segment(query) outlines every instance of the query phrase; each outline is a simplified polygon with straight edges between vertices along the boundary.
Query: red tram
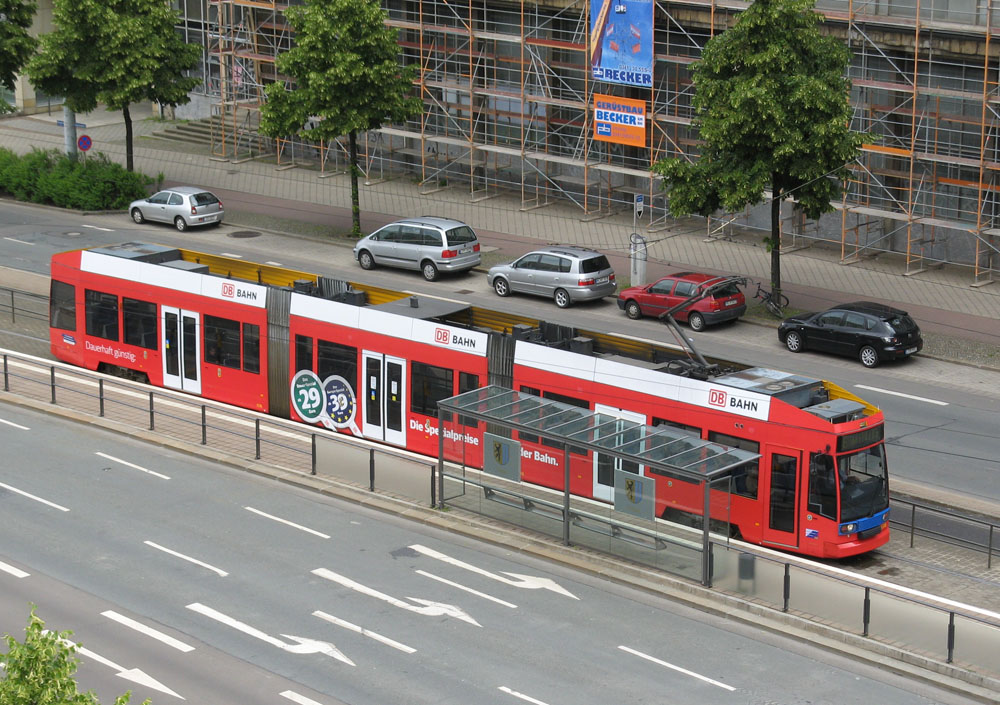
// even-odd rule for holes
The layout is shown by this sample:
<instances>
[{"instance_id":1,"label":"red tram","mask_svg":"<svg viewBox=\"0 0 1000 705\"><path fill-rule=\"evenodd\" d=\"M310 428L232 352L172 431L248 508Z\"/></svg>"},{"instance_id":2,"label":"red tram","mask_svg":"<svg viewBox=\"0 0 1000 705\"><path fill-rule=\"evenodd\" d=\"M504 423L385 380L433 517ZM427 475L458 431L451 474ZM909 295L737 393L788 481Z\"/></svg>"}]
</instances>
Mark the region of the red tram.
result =
<instances>
[{"instance_id":1,"label":"red tram","mask_svg":"<svg viewBox=\"0 0 1000 705\"><path fill-rule=\"evenodd\" d=\"M834 384L765 368L743 369L734 364L705 380L677 373L677 351L648 341L566 327L429 297L417 297L297 271L157 245L130 243L56 254L51 263L50 334L52 352L59 360L295 420L314 423L432 456L438 453L437 401L492 383L647 425L671 425L709 441L747 450L761 456L736 473L727 491L711 490L711 506L744 540L810 555L839 558L870 551L888 541L888 483L882 412ZM578 449L570 454L570 489L575 495L611 501L615 468L623 461ZM641 468L624 468L656 478L657 514L670 520L701 511L703 494L699 486ZM523 480L562 490L561 456L537 437L521 433ZM463 433L449 430L445 448L462 454L468 464L482 467L481 429L471 420ZM350 417L309 405L321 384L332 384L331 398L352 398Z\"/></svg>"}]
</instances>

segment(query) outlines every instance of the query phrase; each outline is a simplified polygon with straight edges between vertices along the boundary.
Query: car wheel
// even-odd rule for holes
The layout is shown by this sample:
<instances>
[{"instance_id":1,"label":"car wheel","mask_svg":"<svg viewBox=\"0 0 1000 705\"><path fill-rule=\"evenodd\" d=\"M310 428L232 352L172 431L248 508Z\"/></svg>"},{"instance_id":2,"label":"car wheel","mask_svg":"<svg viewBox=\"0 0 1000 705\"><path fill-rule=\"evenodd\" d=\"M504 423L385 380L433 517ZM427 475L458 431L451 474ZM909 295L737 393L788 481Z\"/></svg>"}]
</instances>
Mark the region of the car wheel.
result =
<instances>
[{"instance_id":1,"label":"car wheel","mask_svg":"<svg viewBox=\"0 0 1000 705\"><path fill-rule=\"evenodd\" d=\"M361 250L358 255L358 261L363 270L371 270L375 268L375 263L372 254L366 250Z\"/></svg>"},{"instance_id":2,"label":"car wheel","mask_svg":"<svg viewBox=\"0 0 1000 705\"><path fill-rule=\"evenodd\" d=\"M625 304L625 312L628 318L635 320L641 319L642 315L641 309L637 302L630 300Z\"/></svg>"},{"instance_id":3,"label":"car wheel","mask_svg":"<svg viewBox=\"0 0 1000 705\"><path fill-rule=\"evenodd\" d=\"M510 287L508 281L502 277L497 277L492 284L495 291L499 296L504 297L508 296L510 293Z\"/></svg>"},{"instance_id":4,"label":"car wheel","mask_svg":"<svg viewBox=\"0 0 1000 705\"><path fill-rule=\"evenodd\" d=\"M566 308L570 306L572 302L568 293L563 289L557 289L554 294L554 301L559 308Z\"/></svg>"},{"instance_id":5,"label":"car wheel","mask_svg":"<svg viewBox=\"0 0 1000 705\"><path fill-rule=\"evenodd\" d=\"M137 224L144 224L145 220L144 216L139 208L134 208L131 212L131 217L133 221Z\"/></svg>"},{"instance_id":6,"label":"car wheel","mask_svg":"<svg viewBox=\"0 0 1000 705\"><path fill-rule=\"evenodd\" d=\"M185 220L182 216L177 216L174 220L174 225L178 231L183 232L187 230L187 224Z\"/></svg>"},{"instance_id":7,"label":"car wheel","mask_svg":"<svg viewBox=\"0 0 1000 705\"><path fill-rule=\"evenodd\" d=\"M789 331L786 336L785 343L788 350L794 353L798 353L803 351L805 347L802 335L796 331Z\"/></svg>"},{"instance_id":8,"label":"car wheel","mask_svg":"<svg viewBox=\"0 0 1000 705\"><path fill-rule=\"evenodd\" d=\"M871 345L864 345L859 352L859 358L861 363L867 368L875 368L879 363L879 355L877 350Z\"/></svg>"},{"instance_id":9,"label":"car wheel","mask_svg":"<svg viewBox=\"0 0 1000 705\"><path fill-rule=\"evenodd\" d=\"M422 264L422 272L425 279L431 282L437 280L439 273L436 266L433 262L427 261Z\"/></svg>"},{"instance_id":10,"label":"car wheel","mask_svg":"<svg viewBox=\"0 0 1000 705\"><path fill-rule=\"evenodd\" d=\"M689 313L688 324L691 329L697 332L704 330L706 323L703 315L697 312Z\"/></svg>"}]
</instances>

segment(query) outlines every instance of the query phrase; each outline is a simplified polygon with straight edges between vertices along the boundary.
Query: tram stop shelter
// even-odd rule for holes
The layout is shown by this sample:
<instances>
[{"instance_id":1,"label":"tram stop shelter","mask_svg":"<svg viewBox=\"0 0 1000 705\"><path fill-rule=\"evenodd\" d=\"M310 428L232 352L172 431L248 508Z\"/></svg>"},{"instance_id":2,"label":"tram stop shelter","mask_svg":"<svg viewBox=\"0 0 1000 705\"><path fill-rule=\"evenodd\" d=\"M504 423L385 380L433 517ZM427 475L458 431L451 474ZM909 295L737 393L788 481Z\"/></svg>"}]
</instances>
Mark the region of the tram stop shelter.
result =
<instances>
[{"instance_id":1,"label":"tram stop shelter","mask_svg":"<svg viewBox=\"0 0 1000 705\"><path fill-rule=\"evenodd\" d=\"M683 428L662 425L653 427L604 411L595 411L496 385L490 385L438 401L438 430L439 446L437 475L439 506L444 506L444 464L446 459L457 460L455 452L466 444L461 440L475 428L480 437L484 473L520 483L521 445L512 432L544 440L547 446L561 450L563 478L563 542L569 545L570 490L570 451L578 453L589 451L595 454L597 471L595 482L607 482L605 489L613 499L615 513L621 512L623 522L632 517L654 520L656 501L655 475L699 485L702 490L701 517L710 517L710 492L711 488L732 490L733 481L761 456L757 453L704 440ZM710 585L710 521L702 520L702 581Z\"/></svg>"}]
</instances>

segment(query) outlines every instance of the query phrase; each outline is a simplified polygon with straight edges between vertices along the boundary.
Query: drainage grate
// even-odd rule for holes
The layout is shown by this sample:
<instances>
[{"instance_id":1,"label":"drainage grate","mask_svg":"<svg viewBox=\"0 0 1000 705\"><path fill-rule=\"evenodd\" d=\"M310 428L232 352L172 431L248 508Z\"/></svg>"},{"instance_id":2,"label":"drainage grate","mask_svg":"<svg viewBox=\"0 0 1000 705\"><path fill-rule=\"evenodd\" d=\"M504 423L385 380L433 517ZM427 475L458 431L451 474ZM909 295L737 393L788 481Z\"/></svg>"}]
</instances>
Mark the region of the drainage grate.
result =
<instances>
[{"instance_id":1,"label":"drainage grate","mask_svg":"<svg viewBox=\"0 0 1000 705\"><path fill-rule=\"evenodd\" d=\"M236 231L226 235L231 238L252 238L257 237L261 235L261 233L257 231Z\"/></svg>"}]
</instances>

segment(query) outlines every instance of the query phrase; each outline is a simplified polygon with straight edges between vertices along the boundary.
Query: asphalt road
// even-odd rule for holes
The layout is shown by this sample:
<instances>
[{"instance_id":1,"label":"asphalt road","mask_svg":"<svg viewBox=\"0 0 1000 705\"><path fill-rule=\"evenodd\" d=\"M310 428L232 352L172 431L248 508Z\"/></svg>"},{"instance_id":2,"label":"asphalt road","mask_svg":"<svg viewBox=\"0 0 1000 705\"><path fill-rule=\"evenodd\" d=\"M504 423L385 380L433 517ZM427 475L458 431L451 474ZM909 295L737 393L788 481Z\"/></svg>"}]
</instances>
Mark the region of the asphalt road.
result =
<instances>
[{"instance_id":1,"label":"asphalt road","mask_svg":"<svg viewBox=\"0 0 1000 705\"><path fill-rule=\"evenodd\" d=\"M1000 516L1000 463L997 458L996 429L1000 428L1000 373L922 357L867 370L852 360L814 354L794 355L779 345L773 328L742 321L700 333L684 330L704 354L747 364L768 366L832 381L886 410L890 470L897 491L914 482L924 495L949 504L972 505L990 516ZM246 231L228 225L180 233L165 225L151 224L136 226L122 214L85 217L56 209L13 204L0 212L0 259L6 266L48 275L48 258L56 251L136 240L142 240L243 257L405 291L455 299L592 330L609 331L674 343L670 330L653 320L632 321L626 318L612 299L562 310L545 300L520 295L501 299L488 288L484 274L473 272L428 283L418 273L384 269L364 273L356 264L346 243Z\"/></svg>"},{"instance_id":2,"label":"asphalt road","mask_svg":"<svg viewBox=\"0 0 1000 705\"><path fill-rule=\"evenodd\" d=\"M0 545L0 631L15 633L26 623L28 602L35 602L49 629L70 629L86 649L79 680L107 702L127 688L158 703L275 703L376 705L414 703L602 705L609 703L881 703L888 705L970 702L962 698L774 634L767 634L606 581L327 498L27 409L0 405L0 446L4 447L1 495L5 528Z\"/></svg>"}]
</instances>

